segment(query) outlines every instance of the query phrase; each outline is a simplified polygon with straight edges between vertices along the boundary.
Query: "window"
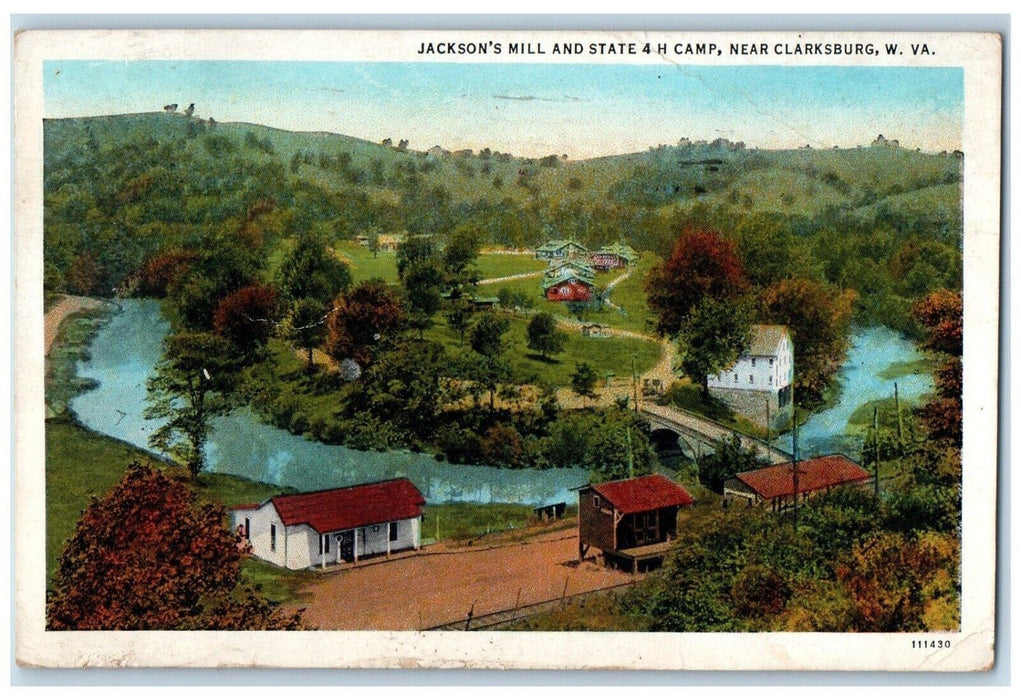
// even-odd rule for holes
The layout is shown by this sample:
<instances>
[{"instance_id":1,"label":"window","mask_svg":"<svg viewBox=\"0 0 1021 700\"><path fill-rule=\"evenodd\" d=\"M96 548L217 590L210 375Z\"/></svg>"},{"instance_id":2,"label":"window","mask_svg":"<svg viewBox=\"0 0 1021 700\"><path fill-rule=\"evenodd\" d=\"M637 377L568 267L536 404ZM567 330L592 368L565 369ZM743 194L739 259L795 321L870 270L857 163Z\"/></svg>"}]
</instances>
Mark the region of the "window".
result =
<instances>
[{"instance_id":1,"label":"window","mask_svg":"<svg viewBox=\"0 0 1021 700\"><path fill-rule=\"evenodd\" d=\"M771 386L773 382L773 378L770 374L769 379L769 383Z\"/></svg>"},{"instance_id":2,"label":"window","mask_svg":"<svg viewBox=\"0 0 1021 700\"><path fill-rule=\"evenodd\" d=\"M270 547L271 551L276 551L276 528L275 524L270 524Z\"/></svg>"},{"instance_id":3,"label":"window","mask_svg":"<svg viewBox=\"0 0 1021 700\"><path fill-rule=\"evenodd\" d=\"M754 369L756 363L756 359L752 357L751 361L751 365Z\"/></svg>"},{"instance_id":4,"label":"window","mask_svg":"<svg viewBox=\"0 0 1021 700\"><path fill-rule=\"evenodd\" d=\"M733 381L734 379L734 383L738 383L739 379L737 374L734 374Z\"/></svg>"},{"instance_id":5,"label":"window","mask_svg":"<svg viewBox=\"0 0 1021 700\"><path fill-rule=\"evenodd\" d=\"M775 359L771 358L769 360L769 365L772 366L773 366L774 362L774 360Z\"/></svg>"},{"instance_id":6,"label":"window","mask_svg":"<svg viewBox=\"0 0 1021 700\"><path fill-rule=\"evenodd\" d=\"M749 374L749 383L754 383L754 375Z\"/></svg>"},{"instance_id":7,"label":"window","mask_svg":"<svg viewBox=\"0 0 1021 700\"><path fill-rule=\"evenodd\" d=\"M330 536L320 536L319 541L319 555L330 553Z\"/></svg>"},{"instance_id":8,"label":"window","mask_svg":"<svg viewBox=\"0 0 1021 700\"><path fill-rule=\"evenodd\" d=\"M596 509L601 507L601 501L599 496L594 494L593 499L593 505Z\"/></svg>"},{"instance_id":9,"label":"window","mask_svg":"<svg viewBox=\"0 0 1021 700\"><path fill-rule=\"evenodd\" d=\"M245 517L244 524L244 535L246 539L250 539L250 519Z\"/></svg>"},{"instance_id":10,"label":"window","mask_svg":"<svg viewBox=\"0 0 1021 700\"><path fill-rule=\"evenodd\" d=\"M389 525L389 542L397 541L398 537L398 524L395 522L391 522Z\"/></svg>"}]
</instances>

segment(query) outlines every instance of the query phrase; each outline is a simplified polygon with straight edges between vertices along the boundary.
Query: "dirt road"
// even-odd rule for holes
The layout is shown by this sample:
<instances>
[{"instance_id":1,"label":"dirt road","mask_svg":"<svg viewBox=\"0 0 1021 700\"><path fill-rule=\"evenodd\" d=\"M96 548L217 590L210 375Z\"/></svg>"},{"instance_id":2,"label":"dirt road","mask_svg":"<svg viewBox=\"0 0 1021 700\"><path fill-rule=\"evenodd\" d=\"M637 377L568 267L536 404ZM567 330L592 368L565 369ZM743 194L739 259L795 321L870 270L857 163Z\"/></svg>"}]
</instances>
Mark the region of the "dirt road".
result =
<instances>
[{"instance_id":1,"label":"dirt road","mask_svg":"<svg viewBox=\"0 0 1021 700\"><path fill-rule=\"evenodd\" d=\"M567 595L603 588L632 580L629 574L607 569L591 561L577 565L577 535L574 529L541 535L529 541L483 550L444 551L438 547L426 549L419 555L325 575L304 592L311 594L312 602L306 605L305 622L320 629L375 630L398 630L421 629L464 618L472 607L476 616L500 610L551 599Z\"/></svg>"},{"instance_id":2,"label":"dirt road","mask_svg":"<svg viewBox=\"0 0 1021 700\"><path fill-rule=\"evenodd\" d=\"M60 301L46 312L44 318L44 338L45 356L48 356L55 341L61 324L69 316L80 311L102 308L106 302L93 298L67 295L63 297Z\"/></svg>"}]
</instances>

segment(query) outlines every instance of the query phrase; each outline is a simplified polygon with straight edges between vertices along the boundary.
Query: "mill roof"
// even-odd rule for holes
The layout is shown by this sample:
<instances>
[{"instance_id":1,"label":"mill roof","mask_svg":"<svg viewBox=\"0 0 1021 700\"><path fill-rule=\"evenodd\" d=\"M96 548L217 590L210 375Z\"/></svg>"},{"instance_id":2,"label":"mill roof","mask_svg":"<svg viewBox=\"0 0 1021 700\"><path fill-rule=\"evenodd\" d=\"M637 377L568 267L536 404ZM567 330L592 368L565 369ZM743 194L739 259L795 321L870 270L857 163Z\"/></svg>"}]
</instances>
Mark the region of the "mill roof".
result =
<instances>
[{"instance_id":1,"label":"mill roof","mask_svg":"<svg viewBox=\"0 0 1021 700\"><path fill-rule=\"evenodd\" d=\"M593 489L608 501L619 511L625 514L644 512L670 507L678 507L692 504L694 500L684 488L663 476L658 474L591 485Z\"/></svg>"},{"instance_id":2,"label":"mill roof","mask_svg":"<svg viewBox=\"0 0 1021 700\"><path fill-rule=\"evenodd\" d=\"M777 348L781 341L789 335L786 327L781 325L751 325L750 330L749 350L745 354L760 356L772 356L776 354Z\"/></svg>"},{"instance_id":3,"label":"mill roof","mask_svg":"<svg viewBox=\"0 0 1021 700\"><path fill-rule=\"evenodd\" d=\"M872 476L861 467L843 455L828 455L798 462L798 493L805 493L843 484L866 481ZM794 495L794 484L793 463L788 462L756 470L736 474L735 478L744 483L763 498L767 499Z\"/></svg>"},{"instance_id":4,"label":"mill roof","mask_svg":"<svg viewBox=\"0 0 1021 700\"><path fill-rule=\"evenodd\" d=\"M270 499L285 526L307 524L319 533L323 533L418 517L422 514L421 506L425 504L425 499L411 481L404 478L313 492L277 496Z\"/></svg>"}]
</instances>

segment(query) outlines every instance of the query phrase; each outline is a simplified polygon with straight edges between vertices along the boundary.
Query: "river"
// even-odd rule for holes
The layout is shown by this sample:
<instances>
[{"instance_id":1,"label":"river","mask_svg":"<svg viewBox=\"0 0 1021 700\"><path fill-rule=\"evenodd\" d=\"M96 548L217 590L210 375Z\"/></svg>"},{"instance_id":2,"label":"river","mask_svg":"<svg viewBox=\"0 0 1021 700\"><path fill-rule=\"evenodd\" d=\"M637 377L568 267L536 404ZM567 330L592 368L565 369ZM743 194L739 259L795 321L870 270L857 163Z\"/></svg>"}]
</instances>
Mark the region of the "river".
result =
<instances>
[{"instance_id":1,"label":"river","mask_svg":"<svg viewBox=\"0 0 1021 700\"><path fill-rule=\"evenodd\" d=\"M412 480L430 503L511 503L539 505L576 500L571 490L588 482L586 469L516 470L439 462L429 455L404 451L368 452L314 442L262 422L245 409L214 421L206 450L208 469L305 491L343 486L402 476ZM69 406L83 426L148 450L148 437L160 423L143 418L146 401L146 380L161 357L162 341L170 329L155 300L121 300L121 309L97 333L90 346L90 357L77 366L78 376L94 379L98 386L74 398ZM844 435L851 415L862 403L892 397L896 380L902 400L911 403L934 388L929 374L907 374L890 380L882 377L893 364L917 360L922 356L912 343L887 327L855 330L848 358L840 372L842 390L838 404L814 415L799 430L799 453L804 457L840 451L853 457L860 456L862 438ZM784 449L792 448L789 434L779 440Z\"/></svg>"},{"instance_id":2,"label":"river","mask_svg":"<svg viewBox=\"0 0 1021 700\"><path fill-rule=\"evenodd\" d=\"M304 491L338 487L403 476L412 480L430 503L514 503L536 506L577 500L571 489L588 483L587 469L515 470L439 462L429 455L406 451L366 452L314 442L262 422L245 409L214 421L205 453L209 471L231 474ZM170 329L156 301L131 299L118 302L123 309L98 331L89 348L90 358L77 366L77 375L97 381L97 387L74 398L69 405L76 418L88 428L151 451L147 440L159 423L142 417L146 404L146 380L160 359L163 339Z\"/></svg>"},{"instance_id":3,"label":"river","mask_svg":"<svg viewBox=\"0 0 1021 700\"><path fill-rule=\"evenodd\" d=\"M848 423L855 410L866 403L894 397L895 382L902 404L916 403L924 395L933 391L934 387L931 375L927 373L910 373L892 378L890 370L896 365L922 359L923 355L912 342L897 332L885 327L873 327L854 330L851 339L852 344L845 362L839 372L841 391L838 403L829 409L813 414L798 430L799 456L809 457L833 453L842 453L856 459L861 457L862 439L860 435L848 435ZM780 439L780 446L787 451L792 450L792 437L789 432Z\"/></svg>"}]
</instances>

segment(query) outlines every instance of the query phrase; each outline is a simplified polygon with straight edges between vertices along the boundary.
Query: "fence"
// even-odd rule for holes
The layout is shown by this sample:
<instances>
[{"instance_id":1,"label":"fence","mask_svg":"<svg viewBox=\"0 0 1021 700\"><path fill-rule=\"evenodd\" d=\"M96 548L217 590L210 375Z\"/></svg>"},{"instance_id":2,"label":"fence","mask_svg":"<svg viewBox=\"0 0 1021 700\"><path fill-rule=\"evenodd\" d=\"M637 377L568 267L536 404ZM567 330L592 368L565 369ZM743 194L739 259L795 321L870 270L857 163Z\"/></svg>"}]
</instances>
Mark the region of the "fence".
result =
<instances>
[{"instance_id":1,"label":"fence","mask_svg":"<svg viewBox=\"0 0 1021 700\"><path fill-rule=\"evenodd\" d=\"M559 597L475 616L472 611L464 618L425 628L424 631L475 631L503 626L563 607L569 603L631 587L641 581L635 580L607 587Z\"/></svg>"}]
</instances>

